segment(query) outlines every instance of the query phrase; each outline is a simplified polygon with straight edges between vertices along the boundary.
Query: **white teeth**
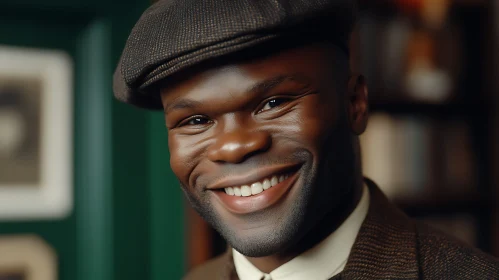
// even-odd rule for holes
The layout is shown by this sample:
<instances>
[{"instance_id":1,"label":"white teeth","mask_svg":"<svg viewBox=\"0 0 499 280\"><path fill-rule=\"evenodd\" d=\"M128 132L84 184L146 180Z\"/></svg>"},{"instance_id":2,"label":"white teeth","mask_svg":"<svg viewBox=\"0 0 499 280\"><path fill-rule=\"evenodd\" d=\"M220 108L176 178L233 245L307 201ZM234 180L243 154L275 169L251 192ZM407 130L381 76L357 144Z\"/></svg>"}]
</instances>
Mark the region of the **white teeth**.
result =
<instances>
[{"instance_id":1,"label":"white teeth","mask_svg":"<svg viewBox=\"0 0 499 280\"><path fill-rule=\"evenodd\" d=\"M234 189L231 187L227 187L229 188L225 188L225 192L229 195L234 195Z\"/></svg>"},{"instance_id":2,"label":"white teeth","mask_svg":"<svg viewBox=\"0 0 499 280\"><path fill-rule=\"evenodd\" d=\"M278 178L275 176L274 175L271 179L271 185L272 187L278 184Z\"/></svg>"},{"instance_id":3,"label":"white teeth","mask_svg":"<svg viewBox=\"0 0 499 280\"><path fill-rule=\"evenodd\" d=\"M251 195L251 188L249 186L245 185L241 187L241 192L242 196L246 197Z\"/></svg>"},{"instance_id":4,"label":"white teeth","mask_svg":"<svg viewBox=\"0 0 499 280\"><path fill-rule=\"evenodd\" d=\"M241 189L239 187L235 187L233 188L235 196L242 196Z\"/></svg>"},{"instance_id":5,"label":"white teeth","mask_svg":"<svg viewBox=\"0 0 499 280\"><path fill-rule=\"evenodd\" d=\"M263 187L261 183L253 183L251 186L251 194L254 195L258 194L262 192L263 192Z\"/></svg>"},{"instance_id":6,"label":"white teeth","mask_svg":"<svg viewBox=\"0 0 499 280\"><path fill-rule=\"evenodd\" d=\"M263 188L263 190L267 190L268 189L272 186L270 181L267 179L265 179L262 186Z\"/></svg>"},{"instance_id":7,"label":"white teeth","mask_svg":"<svg viewBox=\"0 0 499 280\"><path fill-rule=\"evenodd\" d=\"M227 195L236 196L241 196L245 197L258 194L264 191L269 189L274 186L288 178L289 178L289 174L285 175L273 176L269 179L264 179L263 182L256 182L250 185L246 185L238 187L228 187L224 189Z\"/></svg>"}]
</instances>

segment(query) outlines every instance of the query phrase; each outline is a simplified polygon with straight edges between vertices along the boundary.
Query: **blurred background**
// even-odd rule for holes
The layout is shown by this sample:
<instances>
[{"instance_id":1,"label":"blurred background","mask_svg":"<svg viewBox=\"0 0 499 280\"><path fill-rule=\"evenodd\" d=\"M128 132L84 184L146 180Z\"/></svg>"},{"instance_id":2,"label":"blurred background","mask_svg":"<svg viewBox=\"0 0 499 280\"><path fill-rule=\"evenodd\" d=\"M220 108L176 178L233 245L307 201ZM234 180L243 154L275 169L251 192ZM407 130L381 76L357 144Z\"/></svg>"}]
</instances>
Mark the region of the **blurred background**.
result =
<instances>
[{"instance_id":1,"label":"blurred background","mask_svg":"<svg viewBox=\"0 0 499 280\"><path fill-rule=\"evenodd\" d=\"M169 167L167 139L162 113L139 110L117 102L112 99L112 74L130 30L143 11L152 3L148 0L123 0L117 3L109 0L32 0L16 1L0 0L0 280L40 280L179 279L190 268L226 250L225 242L189 208ZM499 257L499 24L499 0L361 0L359 23L352 39L352 67L367 77L370 90L371 116L368 130L361 138L364 174L379 184L387 195L409 215L427 222L470 244Z\"/></svg>"}]
</instances>

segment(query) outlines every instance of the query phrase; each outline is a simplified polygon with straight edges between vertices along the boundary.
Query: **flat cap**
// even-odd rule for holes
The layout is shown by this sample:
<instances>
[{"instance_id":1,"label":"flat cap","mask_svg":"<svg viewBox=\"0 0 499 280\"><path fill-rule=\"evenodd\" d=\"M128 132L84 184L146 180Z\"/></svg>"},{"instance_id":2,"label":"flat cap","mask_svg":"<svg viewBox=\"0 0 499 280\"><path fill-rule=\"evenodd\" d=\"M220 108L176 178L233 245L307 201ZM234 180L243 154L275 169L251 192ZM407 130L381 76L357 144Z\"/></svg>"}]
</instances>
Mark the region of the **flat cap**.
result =
<instances>
[{"instance_id":1,"label":"flat cap","mask_svg":"<svg viewBox=\"0 0 499 280\"><path fill-rule=\"evenodd\" d=\"M348 53L348 41L355 22L357 5L355 0L160 0L145 11L131 32L114 75L113 86L114 95L120 101L148 109L162 109L158 91L153 90L155 84L175 74L202 62L247 50L267 42L278 44L292 38L318 38L333 42Z\"/></svg>"}]
</instances>

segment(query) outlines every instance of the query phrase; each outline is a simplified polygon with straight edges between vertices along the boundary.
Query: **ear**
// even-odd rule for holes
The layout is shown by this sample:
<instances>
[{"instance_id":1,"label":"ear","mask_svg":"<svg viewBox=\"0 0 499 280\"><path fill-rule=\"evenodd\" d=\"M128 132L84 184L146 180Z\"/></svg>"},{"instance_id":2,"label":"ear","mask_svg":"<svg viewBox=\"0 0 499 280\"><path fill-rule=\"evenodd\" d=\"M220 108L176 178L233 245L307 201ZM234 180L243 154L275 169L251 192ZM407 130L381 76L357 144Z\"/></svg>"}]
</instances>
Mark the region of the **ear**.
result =
<instances>
[{"instance_id":1,"label":"ear","mask_svg":"<svg viewBox=\"0 0 499 280\"><path fill-rule=\"evenodd\" d=\"M352 74L349 80L348 86L347 107L347 113L349 120L350 126L353 132L357 135L362 134L365 130L367 126L369 112L368 99L368 89L367 85L366 80L364 76L356 74Z\"/></svg>"}]
</instances>

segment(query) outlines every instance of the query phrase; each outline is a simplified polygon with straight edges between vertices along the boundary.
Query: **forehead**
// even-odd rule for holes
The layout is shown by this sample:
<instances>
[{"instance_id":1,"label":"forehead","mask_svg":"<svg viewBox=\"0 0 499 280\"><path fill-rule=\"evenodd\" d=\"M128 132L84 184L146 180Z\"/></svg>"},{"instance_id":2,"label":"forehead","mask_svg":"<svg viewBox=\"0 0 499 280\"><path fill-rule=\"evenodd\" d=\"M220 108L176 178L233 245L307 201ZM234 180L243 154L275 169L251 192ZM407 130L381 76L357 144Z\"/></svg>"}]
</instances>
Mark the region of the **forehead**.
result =
<instances>
[{"instance_id":1,"label":"forehead","mask_svg":"<svg viewBox=\"0 0 499 280\"><path fill-rule=\"evenodd\" d=\"M345 65L345 59L338 55L338 51L335 47L328 44L314 44L295 48L275 53L262 57L240 61L227 62L222 65L213 66L209 66L185 76L179 81L173 84L169 84L161 88L161 97L164 106L178 98L187 95L191 97L208 92L218 93L223 92L235 92L250 88L259 82L281 76L295 76L304 78L310 83L320 87L321 82L330 81L335 76L334 69L343 69L340 71L346 71L345 67L333 67L336 65Z\"/></svg>"}]
</instances>

